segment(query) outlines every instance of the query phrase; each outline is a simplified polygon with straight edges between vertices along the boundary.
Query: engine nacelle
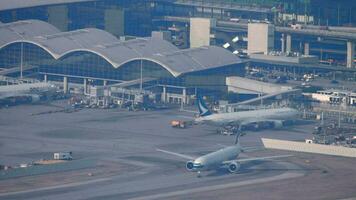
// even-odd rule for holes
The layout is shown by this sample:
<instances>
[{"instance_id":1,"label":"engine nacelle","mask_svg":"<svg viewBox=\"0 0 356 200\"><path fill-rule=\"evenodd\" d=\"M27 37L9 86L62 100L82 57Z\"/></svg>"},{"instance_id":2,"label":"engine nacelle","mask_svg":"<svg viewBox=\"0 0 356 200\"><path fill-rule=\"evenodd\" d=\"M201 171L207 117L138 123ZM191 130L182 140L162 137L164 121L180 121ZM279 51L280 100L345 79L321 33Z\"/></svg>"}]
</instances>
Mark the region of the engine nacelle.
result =
<instances>
[{"instance_id":1,"label":"engine nacelle","mask_svg":"<svg viewBox=\"0 0 356 200\"><path fill-rule=\"evenodd\" d=\"M273 124L274 128L282 128L283 126L283 122L281 121L273 121Z\"/></svg>"},{"instance_id":2,"label":"engine nacelle","mask_svg":"<svg viewBox=\"0 0 356 200\"><path fill-rule=\"evenodd\" d=\"M233 173L237 172L240 168L241 164L237 162L231 162L228 166L228 168L229 172Z\"/></svg>"},{"instance_id":3,"label":"engine nacelle","mask_svg":"<svg viewBox=\"0 0 356 200\"><path fill-rule=\"evenodd\" d=\"M194 162L192 161L188 161L186 164L186 169L190 171L192 171L194 168Z\"/></svg>"}]
</instances>

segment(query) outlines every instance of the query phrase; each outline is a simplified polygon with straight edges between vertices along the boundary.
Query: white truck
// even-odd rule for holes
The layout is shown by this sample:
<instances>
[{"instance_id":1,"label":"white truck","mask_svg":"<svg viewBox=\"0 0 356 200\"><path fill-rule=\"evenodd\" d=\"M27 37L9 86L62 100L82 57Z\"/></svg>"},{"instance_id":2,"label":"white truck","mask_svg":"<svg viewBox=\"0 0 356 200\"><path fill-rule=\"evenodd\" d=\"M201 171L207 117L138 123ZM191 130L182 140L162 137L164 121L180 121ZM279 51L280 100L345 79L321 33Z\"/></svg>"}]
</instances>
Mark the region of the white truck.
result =
<instances>
[{"instance_id":1,"label":"white truck","mask_svg":"<svg viewBox=\"0 0 356 200\"><path fill-rule=\"evenodd\" d=\"M57 152L59 153L54 153L53 156L54 160L71 160L73 159L72 154L72 152Z\"/></svg>"}]
</instances>

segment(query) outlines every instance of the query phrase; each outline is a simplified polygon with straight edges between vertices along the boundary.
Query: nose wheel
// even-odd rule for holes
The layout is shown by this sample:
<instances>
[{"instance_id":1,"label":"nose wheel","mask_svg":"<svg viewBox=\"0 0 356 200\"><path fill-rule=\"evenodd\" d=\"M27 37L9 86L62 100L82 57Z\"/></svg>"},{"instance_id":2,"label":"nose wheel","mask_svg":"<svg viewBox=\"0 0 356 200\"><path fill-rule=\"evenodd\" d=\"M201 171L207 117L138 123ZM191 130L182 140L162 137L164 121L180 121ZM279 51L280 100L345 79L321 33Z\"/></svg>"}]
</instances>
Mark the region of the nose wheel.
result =
<instances>
[{"instance_id":1,"label":"nose wheel","mask_svg":"<svg viewBox=\"0 0 356 200\"><path fill-rule=\"evenodd\" d=\"M201 172L199 171L197 171L197 177L200 178L201 176Z\"/></svg>"}]
</instances>

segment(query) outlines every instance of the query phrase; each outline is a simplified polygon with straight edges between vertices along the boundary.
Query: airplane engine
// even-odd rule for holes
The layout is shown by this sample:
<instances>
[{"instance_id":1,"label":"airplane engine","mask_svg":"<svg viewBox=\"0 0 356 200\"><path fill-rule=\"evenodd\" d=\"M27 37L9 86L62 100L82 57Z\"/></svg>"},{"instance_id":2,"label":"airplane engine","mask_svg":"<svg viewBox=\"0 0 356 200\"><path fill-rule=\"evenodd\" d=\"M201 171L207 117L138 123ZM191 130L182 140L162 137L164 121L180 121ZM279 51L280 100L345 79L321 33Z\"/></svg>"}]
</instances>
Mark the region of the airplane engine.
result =
<instances>
[{"instance_id":1,"label":"airplane engine","mask_svg":"<svg viewBox=\"0 0 356 200\"><path fill-rule=\"evenodd\" d=\"M282 128L283 126L283 122L281 121L273 121L273 124L274 128Z\"/></svg>"},{"instance_id":2,"label":"airplane engine","mask_svg":"<svg viewBox=\"0 0 356 200\"><path fill-rule=\"evenodd\" d=\"M240 166L240 163L236 162L231 162L228 167L229 172L233 173L237 172L240 168L241 164Z\"/></svg>"},{"instance_id":3,"label":"airplane engine","mask_svg":"<svg viewBox=\"0 0 356 200\"><path fill-rule=\"evenodd\" d=\"M193 161L188 161L186 164L186 169L190 171L193 170L194 166L194 165Z\"/></svg>"}]
</instances>

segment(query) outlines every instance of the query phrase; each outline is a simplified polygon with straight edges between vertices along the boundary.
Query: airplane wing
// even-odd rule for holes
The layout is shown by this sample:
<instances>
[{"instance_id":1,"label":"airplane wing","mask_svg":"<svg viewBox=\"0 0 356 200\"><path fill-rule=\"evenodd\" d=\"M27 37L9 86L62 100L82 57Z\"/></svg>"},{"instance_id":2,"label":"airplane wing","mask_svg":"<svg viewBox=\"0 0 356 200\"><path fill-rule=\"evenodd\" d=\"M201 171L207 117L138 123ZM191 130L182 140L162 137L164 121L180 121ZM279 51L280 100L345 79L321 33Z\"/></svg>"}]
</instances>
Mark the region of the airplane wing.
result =
<instances>
[{"instance_id":1,"label":"airplane wing","mask_svg":"<svg viewBox=\"0 0 356 200\"><path fill-rule=\"evenodd\" d=\"M157 151L172 155L182 158L190 160L194 160L195 158L191 156L183 154L173 152L161 149L156 149Z\"/></svg>"},{"instance_id":2,"label":"airplane wing","mask_svg":"<svg viewBox=\"0 0 356 200\"><path fill-rule=\"evenodd\" d=\"M265 160L271 160L280 158L284 158L294 156L292 155L280 155L278 156L274 156L262 157L258 157L244 158L235 160L231 160L223 162L223 164L230 164L230 163L235 161L238 162L248 162L252 161Z\"/></svg>"},{"instance_id":3,"label":"airplane wing","mask_svg":"<svg viewBox=\"0 0 356 200\"><path fill-rule=\"evenodd\" d=\"M246 153L247 152L252 152L264 150L266 149L262 146L252 146L250 147L242 147L242 152Z\"/></svg>"}]
</instances>

